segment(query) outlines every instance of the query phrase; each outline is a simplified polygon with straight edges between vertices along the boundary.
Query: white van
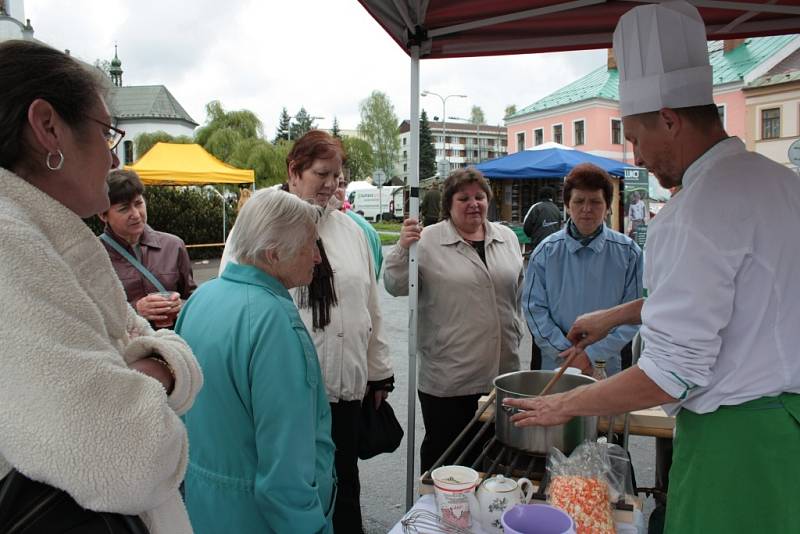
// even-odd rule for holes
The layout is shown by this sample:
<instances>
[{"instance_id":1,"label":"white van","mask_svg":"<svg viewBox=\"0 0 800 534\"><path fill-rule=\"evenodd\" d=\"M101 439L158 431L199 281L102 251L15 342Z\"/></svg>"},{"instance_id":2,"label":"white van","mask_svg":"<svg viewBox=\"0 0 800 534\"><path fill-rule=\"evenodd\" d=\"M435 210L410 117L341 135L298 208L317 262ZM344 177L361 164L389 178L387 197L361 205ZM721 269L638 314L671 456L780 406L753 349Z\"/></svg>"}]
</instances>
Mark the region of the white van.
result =
<instances>
[{"instance_id":1,"label":"white van","mask_svg":"<svg viewBox=\"0 0 800 534\"><path fill-rule=\"evenodd\" d=\"M374 187L367 189L359 189L353 192L351 202L353 210L357 212L361 211L366 219L375 222L382 213L384 218L403 219L403 186L385 186L381 188Z\"/></svg>"}]
</instances>

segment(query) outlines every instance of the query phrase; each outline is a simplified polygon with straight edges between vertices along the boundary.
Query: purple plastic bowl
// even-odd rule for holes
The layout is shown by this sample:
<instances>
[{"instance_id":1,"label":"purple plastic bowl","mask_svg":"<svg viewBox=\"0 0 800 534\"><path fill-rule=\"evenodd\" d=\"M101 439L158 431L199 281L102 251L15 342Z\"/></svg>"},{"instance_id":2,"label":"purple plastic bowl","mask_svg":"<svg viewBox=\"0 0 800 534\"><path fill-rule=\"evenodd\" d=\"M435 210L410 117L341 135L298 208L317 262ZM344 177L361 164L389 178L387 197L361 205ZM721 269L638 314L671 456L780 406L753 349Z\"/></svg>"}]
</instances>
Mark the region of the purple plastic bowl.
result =
<instances>
[{"instance_id":1,"label":"purple plastic bowl","mask_svg":"<svg viewBox=\"0 0 800 534\"><path fill-rule=\"evenodd\" d=\"M575 534L575 523L568 514L559 508L545 504L519 504L502 514L501 521L504 528L505 534Z\"/></svg>"}]
</instances>

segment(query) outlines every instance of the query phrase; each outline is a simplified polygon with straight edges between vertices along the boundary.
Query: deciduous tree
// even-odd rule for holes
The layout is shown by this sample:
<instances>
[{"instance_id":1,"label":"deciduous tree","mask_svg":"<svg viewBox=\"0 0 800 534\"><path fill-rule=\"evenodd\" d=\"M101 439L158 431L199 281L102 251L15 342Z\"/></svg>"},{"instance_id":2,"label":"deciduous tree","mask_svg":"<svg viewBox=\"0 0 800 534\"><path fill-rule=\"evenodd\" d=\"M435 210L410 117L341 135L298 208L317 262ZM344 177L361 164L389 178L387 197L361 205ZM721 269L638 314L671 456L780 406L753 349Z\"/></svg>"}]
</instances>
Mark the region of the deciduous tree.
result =
<instances>
[{"instance_id":1,"label":"deciduous tree","mask_svg":"<svg viewBox=\"0 0 800 534\"><path fill-rule=\"evenodd\" d=\"M485 124L485 115L481 107L474 104L471 109L470 120L471 124Z\"/></svg>"},{"instance_id":2,"label":"deciduous tree","mask_svg":"<svg viewBox=\"0 0 800 534\"><path fill-rule=\"evenodd\" d=\"M350 172L350 180L355 181L359 181L364 180L371 176L375 167L373 150L369 143L362 139L354 137L345 137L342 141L347 157L347 167Z\"/></svg>"},{"instance_id":3,"label":"deciduous tree","mask_svg":"<svg viewBox=\"0 0 800 534\"><path fill-rule=\"evenodd\" d=\"M263 137L263 125L259 118L250 110L225 111L219 101L212 101L206 105L207 120L206 124L196 131L195 138L197 143L203 146L207 149L206 145L213 134L218 130L224 129L228 128L238 133L241 139L254 138L259 138Z\"/></svg>"},{"instance_id":4,"label":"deciduous tree","mask_svg":"<svg viewBox=\"0 0 800 534\"><path fill-rule=\"evenodd\" d=\"M155 131L157 132L143 133L137 135L134 139L136 149L136 153L140 158L152 148L155 144L159 142L176 143L189 144L194 142L194 140L187 136L175 136L163 131Z\"/></svg>"},{"instance_id":5,"label":"deciduous tree","mask_svg":"<svg viewBox=\"0 0 800 534\"><path fill-rule=\"evenodd\" d=\"M398 129L398 120L395 114L393 105L386 94L376 90L360 104L360 111L361 121L358 127L359 132L373 148L375 161L375 169L384 171L388 179L392 176L400 145L400 141Z\"/></svg>"}]
</instances>

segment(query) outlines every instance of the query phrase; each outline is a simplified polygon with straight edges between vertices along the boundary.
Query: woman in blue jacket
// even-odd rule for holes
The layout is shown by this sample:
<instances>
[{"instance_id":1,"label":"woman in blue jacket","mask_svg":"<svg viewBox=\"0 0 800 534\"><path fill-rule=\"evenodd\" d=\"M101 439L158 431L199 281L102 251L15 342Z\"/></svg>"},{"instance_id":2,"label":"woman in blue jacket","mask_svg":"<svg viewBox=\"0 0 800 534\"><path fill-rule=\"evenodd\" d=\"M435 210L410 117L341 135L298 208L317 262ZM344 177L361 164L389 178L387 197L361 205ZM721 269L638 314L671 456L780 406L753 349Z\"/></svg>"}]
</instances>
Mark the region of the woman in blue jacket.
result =
<instances>
[{"instance_id":1,"label":"woman in blue jacket","mask_svg":"<svg viewBox=\"0 0 800 534\"><path fill-rule=\"evenodd\" d=\"M186 502L195 533L330 533L335 491L330 409L314 345L287 289L307 285L320 258L316 243L318 209L296 196L277 190L260 190L244 205L231 236L230 249L236 263L230 262L220 277L201 286L185 305L175 328L192 347L208 378L204 389L185 419L191 444L186 482Z\"/></svg>"}]
</instances>

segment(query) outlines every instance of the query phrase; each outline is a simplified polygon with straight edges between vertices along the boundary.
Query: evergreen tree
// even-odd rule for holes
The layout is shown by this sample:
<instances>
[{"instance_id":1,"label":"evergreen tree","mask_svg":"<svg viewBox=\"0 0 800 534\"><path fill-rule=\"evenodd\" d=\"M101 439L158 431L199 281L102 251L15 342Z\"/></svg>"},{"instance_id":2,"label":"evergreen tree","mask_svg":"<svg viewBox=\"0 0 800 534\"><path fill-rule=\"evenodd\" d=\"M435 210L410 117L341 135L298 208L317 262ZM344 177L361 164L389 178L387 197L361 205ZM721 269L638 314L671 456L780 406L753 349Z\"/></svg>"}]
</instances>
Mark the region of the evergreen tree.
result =
<instances>
[{"instance_id":1,"label":"evergreen tree","mask_svg":"<svg viewBox=\"0 0 800 534\"><path fill-rule=\"evenodd\" d=\"M334 116L333 124L331 132L331 134L333 137L341 139L342 138L339 127L338 123L338 119Z\"/></svg>"},{"instance_id":2,"label":"evergreen tree","mask_svg":"<svg viewBox=\"0 0 800 534\"><path fill-rule=\"evenodd\" d=\"M516 105L512 104L507 106L506 105L504 117L507 118L512 115L516 113L517 109L516 110Z\"/></svg>"},{"instance_id":3,"label":"evergreen tree","mask_svg":"<svg viewBox=\"0 0 800 534\"><path fill-rule=\"evenodd\" d=\"M436 154L434 142L426 112L423 108L420 118L419 155L419 178L422 179L428 178L436 174Z\"/></svg>"},{"instance_id":4,"label":"evergreen tree","mask_svg":"<svg viewBox=\"0 0 800 534\"><path fill-rule=\"evenodd\" d=\"M290 118L287 111L286 107L283 107L279 121L278 127L276 131L276 135L273 142L276 143L280 140L288 140L289 131L290 125Z\"/></svg>"},{"instance_id":5,"label":"evergreen tree","mask_svg":"<svg viewBox=\"0 0 800 534\"><path fill-rule=\"evenodd\" d=\"M317 128L317 126L314 122L314 119L302 106L295 116L295 121L290 125L291 139L294 140L298 139L311 130Z\"/></svg>"}]
</instances>

